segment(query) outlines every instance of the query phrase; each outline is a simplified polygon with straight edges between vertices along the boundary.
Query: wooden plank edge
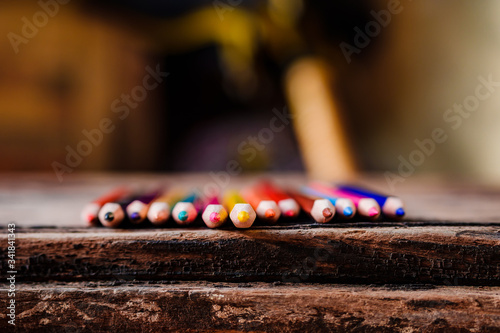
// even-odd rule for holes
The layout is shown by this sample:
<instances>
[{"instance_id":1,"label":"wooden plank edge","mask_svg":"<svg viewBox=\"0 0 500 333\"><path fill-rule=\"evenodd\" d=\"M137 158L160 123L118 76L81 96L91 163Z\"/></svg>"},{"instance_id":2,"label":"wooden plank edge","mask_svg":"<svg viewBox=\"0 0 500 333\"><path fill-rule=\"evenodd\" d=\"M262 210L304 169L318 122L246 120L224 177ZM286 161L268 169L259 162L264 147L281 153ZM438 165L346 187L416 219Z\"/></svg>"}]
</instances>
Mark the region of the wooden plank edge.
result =
<instances>
[{"instance_id":1,"label":"wooden plank edge","mask_svg":"<svg viewBox=\"0 0 500 333\"><path fill-rule=\"evenodd\" d=\"M62 281L115 280L123 279L152 281L165 280L179 280L299 282L382 284L389 283L425 283L451 285L500 285L500 227L452 227L448 228L432 227L411 228L272 230L227 231L221 230L173 230L130 232L118 231L86 233L33 233L17 235L16 264L19 281L37 281L58 280ZM7 264L7 237L3 234L0 238L1 279L6 278Z\"/></svg>"},{"instance_id":2,"label":"wooden plank edge","mask_svg":"<svg viewBox=\"0 0 500 333\"><path fill-rule=\"evenodd\" d=\"M267 332L344 332L348 331L365 332L371 331L426 332L442 331L451 332L498 332L500 328L500 287L441 287L402 285L396 286L306 285L253 283L244 285L221 283L196 282L173 284L136 284L112 285L89 283L18 284L16 294L16 331L59 332L100 332L124 330L128 332L179 331L225 332L240 331ZM6 314L3 310L0 314L0 329L13 328L8 323ZM6 308L6 298L1 298L2 309Z\"/></svg>"}]
</instances>

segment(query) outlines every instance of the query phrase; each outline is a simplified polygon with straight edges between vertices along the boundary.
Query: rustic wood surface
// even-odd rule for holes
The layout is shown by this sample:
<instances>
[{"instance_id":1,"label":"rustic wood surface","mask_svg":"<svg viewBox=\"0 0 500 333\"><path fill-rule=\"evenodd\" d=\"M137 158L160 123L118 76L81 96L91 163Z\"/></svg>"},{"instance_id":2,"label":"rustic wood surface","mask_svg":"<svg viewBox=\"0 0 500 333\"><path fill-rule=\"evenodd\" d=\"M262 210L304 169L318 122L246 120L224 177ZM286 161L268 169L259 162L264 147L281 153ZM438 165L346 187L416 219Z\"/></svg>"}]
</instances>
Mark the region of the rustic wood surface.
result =
<instances>
[{"instance_id":1,"label":"rustic wood surface","mask_svg":"<svg viewBox=\"0 0 500 333\"><path fill-rule=\"evenodd\" d=\"M104 280L124 278L149 281L168 280L255 281L266 281L342 283L421 283L475 285L500 285L500 227L389 227L367 228L312 228L306 225L302 228L283 229L227 230L193 229L116 230L102 229L74 230L64 233L51 230L40 232L23 232L18 234L16 254L19 280L30 281L59 280L63 281L84 280ZM2 280L6 275L7 235L0 236L2 267Z\"/></svg>"},{"instance_id":2,"label":"rustic wood surface","mask_svg":"<svg viewBox=\"0 0 500 333\"><path fill-rule=\"evenodd\" d=\"M16 223L17 331L73 332L138 331L147 332L172 331L192 331L321 332L325 331L388 332L498 332L500 326L500 188L453 182L431 177L412 177L397 186L395 193L406 200L408 215L403 221L334 221L326 225L314 224L306 215L295 221L281 221L276 227L257 223L251 230L238 230L229 226L216 230L206 229L199 220L193 227L181 229L172 225L159 229L148 227L133 229L84 228L79 220L80 208L92 198L117 185L126 184L143 187L161 184L193 186L213 181L209 175L70 175L60 184L54 175L14 174L0 176L0 287L6 289L7 267L7 223ZM302 175L288 174L272 178L283 184L297 186L306 182ZM383 177L363 177L362 182L382 191L389 191ZM231 177L228 187L238 187L254 177ZM5 311L0 311L0 332L6 327ZM1 297L0 304L5 310L6 297Z\"/></svg>"},{"instance_id":3,"label":"rustic wood surface","mask_svg":"<svg viewBox=\"0 0 500 333\"><path fill-rule=\"evenodd\" d=\"M498 332L500 328L500 288L405 286L294 285L282 285L258 283L247 284L209 283L198 282L173 284L101 284L93 283L21 284L17 295L18 317L15 332L104 332L111 331L134 332L192 331L209 332L230 332L241 331L266 332ZM0 315L0 330L4 332L7 327L4 311ZM0 307L6 308L3 299Z\"/></svg>"}]
</instances>

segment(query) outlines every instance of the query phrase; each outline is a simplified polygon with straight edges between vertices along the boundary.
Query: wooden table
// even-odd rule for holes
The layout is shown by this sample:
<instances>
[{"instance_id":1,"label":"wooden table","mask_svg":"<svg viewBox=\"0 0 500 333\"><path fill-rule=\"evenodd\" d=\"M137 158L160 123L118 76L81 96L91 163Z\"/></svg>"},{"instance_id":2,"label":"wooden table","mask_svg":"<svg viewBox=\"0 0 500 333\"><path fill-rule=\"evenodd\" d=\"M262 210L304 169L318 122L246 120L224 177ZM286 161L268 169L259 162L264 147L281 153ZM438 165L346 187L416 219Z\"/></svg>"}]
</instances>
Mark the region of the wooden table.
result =
<instances>
[{"instance_id":1,"label":"wooden table","mask_svg":"<svg viewBox=\"0 0 500 333\"><path fill-rule=\"evenodd\" d=\"M376 331L393 332L447 331L500 332L500 188L451 183L435 178L410 178L395 190L407 203L408 217L403 221L336 221L325 225L313 224L306 216L274 226L258 225L248 230L237 230L231 227L214 230L207 229L198 221L196 226L183 229L170 225L165 228L118 229L84 228L78 218L81 207L94 196L117 184L151 185L159 182L186 185L203 184L213 179L206 175L70 175L60 184L53 175L0 175L0 220L2 224L0 243L2 294L0 320L0 331L13 328L7 321L7 246L8 222L16 225L16 331L74 332L135 331L262 331L271 332ZM297 185L305 181L302 175L286 174L275 178L282 183ZM364 183L383 189L387 186L381 176L363 178ZM230 186L237 186L253 177L232 177Z\"/></svg>"}]
</instances>

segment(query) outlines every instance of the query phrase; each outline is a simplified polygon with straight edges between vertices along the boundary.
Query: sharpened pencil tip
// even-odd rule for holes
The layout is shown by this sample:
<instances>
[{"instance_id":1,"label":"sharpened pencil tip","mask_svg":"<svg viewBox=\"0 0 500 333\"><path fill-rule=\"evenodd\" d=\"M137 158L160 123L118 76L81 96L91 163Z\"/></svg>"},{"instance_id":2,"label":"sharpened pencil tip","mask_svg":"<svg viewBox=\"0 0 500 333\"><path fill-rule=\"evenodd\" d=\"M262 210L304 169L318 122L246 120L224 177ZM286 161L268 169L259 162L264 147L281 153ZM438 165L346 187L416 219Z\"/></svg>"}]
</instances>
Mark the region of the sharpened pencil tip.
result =
<instances>
[{"instance_id":1,"label":"sharpened pencil tip","mask_svg":"<svg viewBox=\"0 0 500 333\"><path fill-rule=\"evenodd\" d=\"M275 211L272 209L268 209L264 212L266 213L264 214L266 218L274 218L276 215Z\"/></svg>"},{"instance_id":2,"label":"sharpened pencil tip","mask_svg":"<svg viewBox=\"0 0 500 333\"><path fill-rule=\"evenodd\" d=\"M343 214L344 216L349 217L353 215L353 209L350 207L346 207L345 209L344 207Z\"/></svg>"},{"instance_id":3,"label":"sharpened pencil tip","mask_svg":"<svg viewBox=\"0 0 500 333\"><path fill-rule=\"evenodd\" d=\"M212 212L209 217L211 222L220 222L220 214L216 212Z\"/></svg>"},{"instance_id":4,"label":"sharpened pencil tip","mask_svg":"<svg viewBox=\"0 0 500 333\"><path fill-rule=\"evenodd\" d=\"M398 208L395 213L396 216L400 216L400 217L405 215L405 210L402 208Z\"/></svg>"},{"instance_id":5,"label":"sharpened pencil tip","mask_svg":"<svg viewBox=\"0 0 500 333\"><path fill-rule=\"evenodd\" d=\"M185 222L188 218L188 213L185 211L181 211L180 213L179 211L178 217L180 221Z\"/></svg>"},{"instance_id":6,"label":"sharpened pencil tip","mask_svg":"<svg viewBox=\"0 0 500 333\"><path fill-rule=\"evenodd\" d=\"M110 212L109 212L105 214L104 217L105 221L106 221L110 222L114 220L114 214Z\"/></svg>"},{"instance_id":7,"label":"sharpened pencil tip","mask_svg":"<svg viewBox=\"0 0 500 333\"><path fill-rule=\"evenodd\" d=\"M130 216L131 219L135 221L139 220L140 218L140 214L137 212L133 212Z\"/></svg>"},{"instance_id":8,"label":"sharpened pencil tip","mask_svg":"<svg viewBox=\"0 0 500 333\"><path fill-rule=\"evenodd\" d=\"M327 208L323 209L322 213L325 218L328 218L332 216L332 212L330 208Z\"/></svg>"},{"instance_id":9,"label":"sharpened pencil tip","mask_svg":"<svg viewBox=\"0 0 500 333\"><path fill-rule=\"evenodd\" d=\"M90 223L94 221L95 217L94 215L89 214L88 216L87 214L87 219L88 223Z\"/></svg>"},{"instance_id":10,"label":"sharpened pencil tip","mask_svg":"<svg viewBox=\"0 0 500 333\"><path fill-rule=\"evenodd\" d=\"M379 210L377 208L373 207L369 209L368 214L371 217L375 216L379 214Z\"/></svg>"},{"instance_id":11,"label":"sharpened pencil tip","mask_svg":"<svg viewBox=\"0 0 500 333\"><path fill-rule=\"evenodd\" d=\"M156 220L158 221L162 221L167 219L167 213L162 211L162 212L157 213L156 216Z\"/></svg>"},{"instance_id":12,"label":"sharpened pencil tip","mask_svg":"<svg viewBox=\"0 0 500 333\"><path fill-rule=\"evenodd\" d=\"M249 218L250 217L248 213L249 212L244 211L240 211L240 213L239 211L237 217L240 222L246 222Z\"/></svg>"},{"instance_id":13,"label":"sharpened pencil tip","mask_svg":"<svg viewBox=\"0 0 500 333\"><path fill-rule=\"evenodd\" d=\"M295 214L293 210L287 210L285 213L285 215L289 217L293 217Z\"/></svg>"}]
</instances>

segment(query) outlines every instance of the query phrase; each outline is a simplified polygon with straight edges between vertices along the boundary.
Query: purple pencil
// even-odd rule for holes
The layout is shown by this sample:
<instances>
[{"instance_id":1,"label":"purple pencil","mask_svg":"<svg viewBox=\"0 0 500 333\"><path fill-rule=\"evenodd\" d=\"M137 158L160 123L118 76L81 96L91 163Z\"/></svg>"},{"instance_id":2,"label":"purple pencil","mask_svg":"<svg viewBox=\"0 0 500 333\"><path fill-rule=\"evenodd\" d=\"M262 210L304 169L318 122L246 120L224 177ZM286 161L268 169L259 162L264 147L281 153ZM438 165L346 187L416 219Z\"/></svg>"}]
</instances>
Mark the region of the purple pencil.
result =
<instances>
[{"instance_id":1,"label":"purple pencil","mask_svg":"<svg viewBox=\"0 0 500 333\"><path fill-rule=\"evenodd\" d=\"M138 197L133 201L126 207L126 212L129 217L130 221L135 224L139 224L143 222L146 218L148 210L150 205L162 192L160 190L156 190L145 194L141 195L143 196Z\"/></svg>"}]
</instances>

